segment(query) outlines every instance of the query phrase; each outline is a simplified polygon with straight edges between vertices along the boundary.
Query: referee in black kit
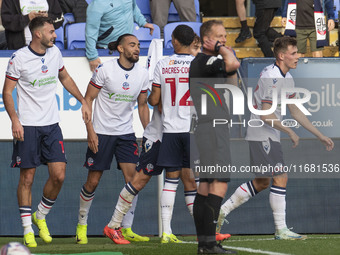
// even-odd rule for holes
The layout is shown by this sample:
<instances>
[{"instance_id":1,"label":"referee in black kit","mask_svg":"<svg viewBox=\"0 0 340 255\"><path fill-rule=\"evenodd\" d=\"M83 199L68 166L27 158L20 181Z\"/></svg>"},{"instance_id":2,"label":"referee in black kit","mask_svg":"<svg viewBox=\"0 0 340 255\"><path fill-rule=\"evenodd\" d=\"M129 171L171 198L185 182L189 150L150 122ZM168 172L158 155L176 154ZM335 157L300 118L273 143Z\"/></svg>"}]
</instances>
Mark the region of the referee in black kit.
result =
<instances>
[{"instance_id":1,"label":"referee in black kit","mask_svg":"<svg viewBox=\"0 0 340 255\"><path fill-rule=\"evenodd\" d=\"M198 254L233 254L237 252L223 249L221 245L217 245L215 235L217 222L221 204L227 190L229 180L229 173L217 174L213 175L204 171L210 166L230 166L231 162L229 135L229 130L228 125L219 125L213 128L213 119L229 119L229 111L223 95L225 91L224 89L215 89L213 84L223 84L227 82L226 78L236 78L236 70L240 65L231 48L225 46L226 40L226 32L222 22L215 20L211 20L202 24L200 32L203 48L203 53L199 53L191 63L189 76L190 78L190 93L195 107L198 120L195 132L195 139L200 155L200 166L195 166L196 173L199 171L200 183L194 203L194 218L198 241ZM216 56L222 55L222 59ZM201 101L201 97L206 99Z\"/></svg>"}]
</instances>

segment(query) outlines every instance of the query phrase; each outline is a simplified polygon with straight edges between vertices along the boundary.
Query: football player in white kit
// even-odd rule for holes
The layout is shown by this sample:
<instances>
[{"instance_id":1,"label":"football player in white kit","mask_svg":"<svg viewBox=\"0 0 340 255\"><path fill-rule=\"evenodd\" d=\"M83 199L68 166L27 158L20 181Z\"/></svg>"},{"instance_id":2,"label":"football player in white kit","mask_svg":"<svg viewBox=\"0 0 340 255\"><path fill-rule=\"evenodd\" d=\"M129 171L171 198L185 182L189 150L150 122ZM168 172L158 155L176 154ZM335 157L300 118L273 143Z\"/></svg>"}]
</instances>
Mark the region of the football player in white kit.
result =
<instances>
[{"instance_id":1,"label":"football player in white kit","mask_svg":"<svg viewBox=\"0 0 340 255\"><path fill-rule=\"evenodd\" d=\"M124 34L118 38L118 40L110 45L110 50L117 50L119 53L119 59L113 59L98 66L92 77L85 96L86 100L90 107L95 99L93 120L86 125L88 134L88 147L85 165L89 169L87 180L83 186L80 195L80 206L78 220L76 239L78 244L85 244L88 242L87 237L87 220L89 211L95 194L95 190L98 185L104 170L109 170L114 154L118 166L122 171L127 184L131 180L135 172L136 164L138 160L138 147L132 125L134 105L138 102L138 110L140 119L144 128L149 124L149 109L147 103L148 75L147 70L136 62L139 60L140 46L138 39L134 35L128 34ZM116 229L109 223L104 229L104 235L108 237L114 242L120 244L126 244L130 242L122 236L122 229ZM132 220L130 220L130 226L124 226L123 233L128 236L132 236L133 240L142 241L148 241L149 237L142 237L132 232L131 228ZM132 210L134 210L137 199L134 199ZM130 217L134 215L129 214Z\"/></svg>"},{"instance_id":2,"label":"football player in white kit","mask_svg":"<svg viewBox=\"0 0 340 255\"><path fill-rule=\"evenodd\" d=\"M284 132L289 135L294 149L299 143L299 138L295 132L290 128L281 124L282 118L281 111L281 107L277 106L275 112L269 115L256 115L252 113L251 116L254 125L248 127L247 134L245 139L249 142L250 154L250 164L253 166L272 166L275 171L269 171L265 173L256 173L256 177L251 181L241 184L231 196L221 207L220 215L218 220L217 231L220 231L225 218L229 213L243 204L263 190L269 187L271 180L273 181L270 189L269 201L273 212L274 223L276 229L275 234L275 240L303 240L308 237L295 233L288 229L286 223L286 189L288 178L287 173L280 171L280 166L284 165L283 156L280 141L280 132ZM272 107L273 97L273 88L277 89L279 103L281 96L281 88L294 88L294 82L293 78L289 72L290 69L295 69L298 61L297 44L295 39L290 37L283 37L275 40L274 45L274 54L276 58L276 63L266 67L262 72L257 86L254 92L254 96L253 100L254 108L261 110L267 110ZM289 110L293 118L314 135L318 138L328 151L332 150L334 146L333 140L325 136L315 127L295 104L288 104ZM256 119L258 122L263 121L264 125L256 127ZM290 98L296 97L295 93L286 96ZM276 119L281 121L272 121Z\"/></svg>"},{"instance_id":3,"label":"football player in white kit","mask_svg":"<svg viewBox=\"0 0 340 255\"><path fill-rule=\"evenodd\" d=\"M131 203L136 195L143 189L152 176L161 174L163 170L163 166L158 166L157 161L159 149L161 145L163 128L161 115L159 111L162 111L161 106L157 104L154 108L152 119L144 132L143 137L142 151L140 157L137 167L137 172L131 182L127 183L121 192L113 215L111 221L114 224L115 228L120 228L123 217L127 212L131 206ZM179 29L184 26L180 26L177 30L175 29L173 36L173 42L175 53L184 54L186 55L178 55L176 54L171 57L165 58L165 62L169 62L171 67L177 56L179 61L190 61L193 57L189 55L192 50L191 44L194 38L194 33L190 27L185 26L183 33L179 35L175 33ZM189 195L196 192L195 182L193 178L187 185L187 192L186 201L188 208L192 207L192 203L195 197ZM170 226L172 211L176 189L169 192L174 198L166 199L162 196L161 203L165 200L171 200L167 202L171 208L171 212L167 225ZM167 239L162 242L181 242L170 232ZM176 36L181 36L185 43L179 42ZM189 60L184 60L182 56L188 57ZM190 114L187 118L190 124ZM179 168L183 168L181 163ZM176 177L177 183L179 175ZM161 60L156 66L160 65ZM166 189L166 182L164 189ZM158 72L157 75L159 77Z\"/></svg>"},{"instance_id":4,"label":"football player in white kit","mask_svg":"<svg viewBox=\"0 0 340 255\"><path fill-rule=\"evenodd\" d=\"M29 46L24 47L13 53L8 65L3 92L3 98L6 110L12 122L12 132L14 140L13 146L12 167L20 167L20 177L17 191L20 214L24 231L24 244L29 247L37 247L31 221L39 228L39 235L45 243L50 243L52 238L47 227L45 217L49 212L54 204L61 189L64 180L66 168L66 158L64 148L62 132L58 124L59 120L58 106L56 98L56 90L59 79L62 84L76 99L82 103L82 112L85 123L89 121L91 112L87 104L76 85L65 69L60 50L53 44L56 37L52 19L46 17L37 17L31 21L29 27L32 34L32 40ZM31 189L37 167L42 164L48 164L49 177L44 187L42 198L35 213L31 214ZM17 97L18 109L16 113L12 93L15 87L17 88Z\"/></svg>"}]
</instances>

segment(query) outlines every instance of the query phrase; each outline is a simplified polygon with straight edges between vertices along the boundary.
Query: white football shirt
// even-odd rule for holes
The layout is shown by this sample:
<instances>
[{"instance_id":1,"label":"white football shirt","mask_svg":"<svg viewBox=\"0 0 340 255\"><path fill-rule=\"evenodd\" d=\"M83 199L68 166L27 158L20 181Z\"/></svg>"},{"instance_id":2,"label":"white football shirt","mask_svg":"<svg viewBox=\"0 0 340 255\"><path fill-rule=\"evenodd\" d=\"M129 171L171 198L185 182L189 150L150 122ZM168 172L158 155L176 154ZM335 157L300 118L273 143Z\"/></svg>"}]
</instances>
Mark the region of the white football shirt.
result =
<instances>
[{"instance_id":1,"label":"white football shirt","mask_svg":"<svg viewBox=\"0 0 340 255\"><path fill-rule=\"evenodd\" d=\"M165 133L176 133L189 132L191 119L190 106L193 105L190 94L189 85L189 72L191 61L195 58L191 55L185 54L175 54L159 61L155 69L153 85L161 88L162 111L163 131Z\"/></svg>"},{"instance_id":2,"label":"white football shirt","mask_svg":"<svg viewBox=\"0 0 340 255\"><path fill-rule=\"evenodd\" d=\"M63 70L64 66L60 50L55 46L47 49L45 54L39 54L33 51L30 46L26 46L13 53L9 61L6 73L6 78L17 81L17 103L18 107L17 112L20 123L24 126L44 126L54 124L59 122L59 117L58 106L56 96L56 91L58 80L59 71Z\"/></svg>"},{"instance_id":3,"label":"white football shirt","mask_svg":"<svg viewBox=\"0 0 340 255\"><path fill-rule=\"evenodd\" d=\"M288 88L294 88L294 82L293 78L288 71L285 76L280 69L275 63L264 68L260 75L260 78L256 87L253 93L253 107L258 110L262 110L262 104L265 103L272 104L273 98L273 90L276 89L277 91L277 99L278 104L274 113L278 120L282 121L283 117L281 114L281 90L283 87ZM267 141L269 138L276 142L280 142L280 131L272 127L272 125L264 124L261 127L261 121L260 116L255 114L251 113L250 121L251 119L250 125L248 125L247 132L245 139L251 141ZM293 94L287 94L286 97L289 98L293 98L297 95Z\"/></svg>"},{"instance_id":4,"label":"white football shirt","mask_svg":"<svg viewBox=\"0 0 340 255\"><path fill-rule=\"evenodd\" d=\"M140 93L146 93L148 88L148 71L137 63L130 69L126 69L118 63L118 59L113 59L98 66L91 79L90 84L99 89L100 91L95 101L95 104L93 118L93 124L95 132L99 134L110 135L123 135L125 134L134 133L132 124L133 118L133 111Z\"/></svg>"}]
</instances>

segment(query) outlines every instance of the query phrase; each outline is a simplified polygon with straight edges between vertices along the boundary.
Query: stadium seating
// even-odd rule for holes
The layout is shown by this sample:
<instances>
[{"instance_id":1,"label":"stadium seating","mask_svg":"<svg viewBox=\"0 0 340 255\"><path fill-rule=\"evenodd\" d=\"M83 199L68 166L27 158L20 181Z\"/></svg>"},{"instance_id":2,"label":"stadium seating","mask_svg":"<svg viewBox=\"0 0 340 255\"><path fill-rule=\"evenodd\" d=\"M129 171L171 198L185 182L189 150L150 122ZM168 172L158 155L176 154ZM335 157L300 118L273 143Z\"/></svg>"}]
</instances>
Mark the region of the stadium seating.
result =
<instances>
[{"instance_id":1,"label":"stadium seating","mask_svg":"<svg viewBox=\"0 0 340 255\"><path fill-rule=\"evenodd\" d=\"M70 24L75 22L75 19L73 14L71 13L65 13L64 15L64 19L63 26L64 28L66 24Z\"/></svg>"},{"instance_id":2,"label":"stadium seating","mask_svg":"<svg viewBox=\"0 0 340 255\"><path fill-rule=\"evenodd\" d=\"M66 28L67 48L70 49L85 49L85 24L87 23L72 23L74 24L69 24Z\"/></svg>"},{"instance_id":3,"label":"stadium seating","mask_svg":"<svg viewBox=\"0 0 340 255\"><path fill-rule=\"evenodd\" d=\"M173 31L177 26L182 24L190 26L194 31L197 35L200 35L200 27L202 23L198 22L175 22L167 24L164 28L164 48L173 48L173 46L171 40L172 39L171 36Z\"/></svg>"},{"instance_id":4,"label":"stadium seating","mask_svg":"<svg viewBox=\"0 0 340 255\"><path fill-rule=\"evenodd\" d=\"M216 19L222 21L225 28L227 32L227 42L226 44L234 49L237 57L241 59L245 58L256 57L264 57L264 56L261 50L258 46L256 41L253 37L244 41L240 43L235 43L235 39L236 39L240 31L241 25L238 17L204 17L202 22L205 22L212 19ZM336 45L338 38L338 31L334 30L329 32L329 42L330 46L324 47L323 53L324 57L335 57L339 56L339 49ZM271 27L282 33L284 29L283 28L281 22L281 17L276 16L271 23ZM255 17L247 17L247 23L251 30L254 26L255 21ZM307 50L306 57L311 57L312 53L310 52L309 41L307 45Z\"/></svg>"},{"instance_id":5,"label":"stadium seating","mask_svg":"<svg viewBox=\"0 0 340 255\"><path fill-rule=\"evenodd\" d=\"M135 22L134 26L134 30L133 33L138 39L140 43L140 47L143 48L148 48L153 38L154 39L160 39L160 28L155 24L153 24L155 29L154 30L152 35L150 35L150 29L146 28L140 27Z\"/></svg>"},{"instance_id":6,"label":"stadium seating","mask_svg":"<svg viewBox=\"0 0 340 255\"><path fill-rule=\"evenodd\" d=\"M146 19L148 23L152 23L152 20L150 6L150 0L136 0L136 3L139 8L141 12L144 16Z\"/></svg>"},{"instance_id":7,"label":"stadium seating","mask_svg":"<svg viewBox=\"0 0 340 255\"><path fill-rule=\"evenodd\" d=\"M64 32L63 27L61 27L57 29L56 28L55 32L57 36L56 40L55 41L55 45L61 50L65 49L64 48Z\"/></svg>"}]
</instances>

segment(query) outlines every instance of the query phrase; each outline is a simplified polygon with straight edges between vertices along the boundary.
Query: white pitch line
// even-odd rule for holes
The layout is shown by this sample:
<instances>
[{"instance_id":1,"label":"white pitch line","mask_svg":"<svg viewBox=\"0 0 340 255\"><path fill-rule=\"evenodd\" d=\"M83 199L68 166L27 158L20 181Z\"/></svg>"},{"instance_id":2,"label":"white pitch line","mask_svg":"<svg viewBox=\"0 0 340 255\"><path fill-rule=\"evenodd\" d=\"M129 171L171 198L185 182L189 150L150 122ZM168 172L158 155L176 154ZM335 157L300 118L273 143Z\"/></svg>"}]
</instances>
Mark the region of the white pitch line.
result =
<instances>
[{"instance_id":1,"label":"white pitch line","mask_svg":"<svg viewBox=\"0 0 340 255\"><path fill-rule=\"evenodd\" d=\"M291 255L286 253L281 253L277 252L267 251L256 249L241 247L227 246L223 246L223 248L226 248L236 250L243 251L251 253L259 253L269 255Z\"/></svg>"},{"instance_id":2,"label":"white pitch line","mask_svg":"<svg viewBox=\"0 0 340 255\"><path fill-rule=\"evenodd\" d=\"M260 250L254 249L243 247L225 246L222 247L225 248L236 250L243 251L251 253L259 253L269 255L291 255L286 253L281 253L269 251ZM197 244L197 242L190 242L184 241L181 243L193 244Z\"/></svg>"}]
</instances>

